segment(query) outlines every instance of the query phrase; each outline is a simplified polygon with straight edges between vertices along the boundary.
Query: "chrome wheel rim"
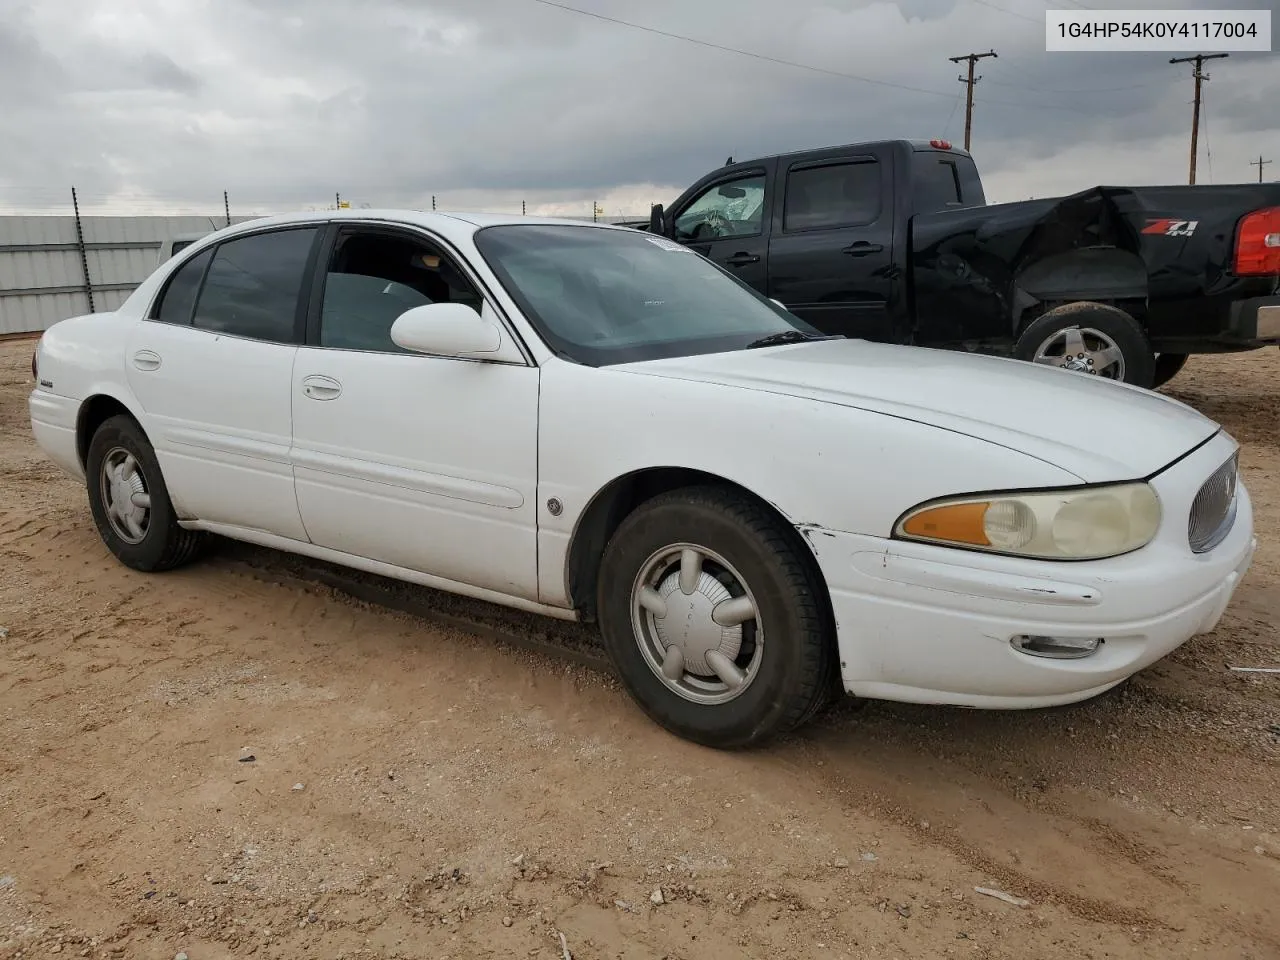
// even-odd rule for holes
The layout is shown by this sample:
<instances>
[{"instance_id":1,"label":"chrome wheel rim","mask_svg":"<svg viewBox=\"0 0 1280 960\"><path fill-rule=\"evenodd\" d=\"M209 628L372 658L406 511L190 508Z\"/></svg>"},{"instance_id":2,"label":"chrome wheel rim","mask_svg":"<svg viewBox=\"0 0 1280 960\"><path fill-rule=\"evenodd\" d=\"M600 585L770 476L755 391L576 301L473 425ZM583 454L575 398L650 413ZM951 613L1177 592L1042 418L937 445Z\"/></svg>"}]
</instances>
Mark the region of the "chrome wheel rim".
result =
<instances>
[{"instance_id":1,"label":"chrome wheel rim","mask_svg":"<svg viewBox=\"0 0 1280 960\"><path fill-rule=\"evenodd\" d=\"M151 500L145 476L135 456L123 447L111 448L103 460L100 472L100 491L108 522L114 534L126 543L137 545L147 536L151 514Z\"/></svg>"},{"instance_id":2,"label":"chrome wheel rim","mask_svg":"<svg viewBox=\"0 0 1280 960\"><path fill-rule=\"evenodd\" d=\"M1124 353L1110 336L1094 328L1069 327L1052 334L1040 344L1034 356L1034 362L1115 380L1123 380L1125 373Z\"/></svg>"},{"instance_id":3,"label":"chrome wheel rim","mask_svg":"<svg viewBox=\"0 0 1280 960\"><path fill-rule=\"evenodd\" d=\"M763 655L764 635L756 599L741 574L716 552L692 543L678 543L657 550L642 565L632 587L632 621L635 638L647 665L666 687L684 699L704 705L724 704L741 696L758 676Z\"/></svg>"}]
</instances>

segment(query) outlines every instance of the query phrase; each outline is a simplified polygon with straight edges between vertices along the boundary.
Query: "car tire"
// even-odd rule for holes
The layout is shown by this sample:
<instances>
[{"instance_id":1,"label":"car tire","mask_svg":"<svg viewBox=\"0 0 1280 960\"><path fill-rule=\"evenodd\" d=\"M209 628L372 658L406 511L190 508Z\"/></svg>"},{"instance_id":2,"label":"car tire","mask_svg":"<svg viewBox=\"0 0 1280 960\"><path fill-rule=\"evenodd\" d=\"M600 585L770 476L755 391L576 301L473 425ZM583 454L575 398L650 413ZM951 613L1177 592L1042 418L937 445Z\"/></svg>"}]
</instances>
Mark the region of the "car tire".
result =
<instances>
[{"instance_id":1,"label":"car tire","mask_svg":"<svg viewBox=\"0 0 1280 960\"><path fill-rule=\"evenodd\" d=\"M1162 386L1174 378L1184 367L1188 359L1188 354L1166 353L1161 353L1156 356L1153 376L1152 389Z\"/></svg>"},{"instance_id":2,"label":"car tire","mask_svg":"<svg viewBox=\"0 0 1280 960\"><path fill-rule=\"evenodd\" d=\"M1145 332L1129 314L1111 305L1089 302L1076 302L1054 308L1030 323L1018 338L1014 348L1014 355L1017 359L1057 366L1118 380L1148 389L1152 387L1155 375L1156 358Z\"/></svg>"},{"instance_id":3,"label":"car tire","mask_svg":"<svg viewBox=\"0 0 1280 960\"><path fill-rule=\"evenodd\" d=\"M681 489L646 501L625 518L606 546L600 568L596 609L604 644L628 692L649 717L672 733L706 746L729 749L754 746L792 730L808 720L829 701L835 682L835 631L820 571L813 557L782 522L763 505L736 491L711 486ZM671 606L678 604L682 619L668 622ZM736 616L721 606L727 599L736 601ZM683 574L690 550L699 557ZM712 620L712 609L721 609L723 623ZM656 595L662 615L653 610Z\"/></svg>"},{"instance_id":4,"label":"car tire","mask_svg":"<svg viewBox=\"0 0 1280 960\"><path fill-rule=\"evenodd\" d=\"M180 527L154 450L140 426L130 416L118 415L105 420L93 434L86 458L86 480L91 511L100 536L113 554L125 565L143 572L167 571L188 563L195 555L203 539L201 533Z\"/></svg>"}]
</instances>

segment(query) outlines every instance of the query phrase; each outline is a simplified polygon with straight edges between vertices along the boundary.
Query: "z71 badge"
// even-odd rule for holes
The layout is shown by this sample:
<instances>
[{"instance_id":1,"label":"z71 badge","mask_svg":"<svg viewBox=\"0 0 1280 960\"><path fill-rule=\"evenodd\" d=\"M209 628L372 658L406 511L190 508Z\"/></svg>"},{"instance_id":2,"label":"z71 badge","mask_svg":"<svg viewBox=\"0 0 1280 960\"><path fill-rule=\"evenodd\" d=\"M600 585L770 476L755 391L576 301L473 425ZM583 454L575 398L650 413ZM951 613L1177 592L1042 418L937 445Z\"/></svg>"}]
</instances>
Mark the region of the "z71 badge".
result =
<instances>
[{"instance_id":1,"label":"z71 badge","mask_svg":"<svg viewBox=\"0 0 1280 960\"><path fill-rule=\"evenodd\" d=\"M1149 222L1142 232L1145 235L1160 235L1174 237L1188 237L1193 235L1198 224L1195 220L1158 219Z\"/></svg>"}]
</instances>

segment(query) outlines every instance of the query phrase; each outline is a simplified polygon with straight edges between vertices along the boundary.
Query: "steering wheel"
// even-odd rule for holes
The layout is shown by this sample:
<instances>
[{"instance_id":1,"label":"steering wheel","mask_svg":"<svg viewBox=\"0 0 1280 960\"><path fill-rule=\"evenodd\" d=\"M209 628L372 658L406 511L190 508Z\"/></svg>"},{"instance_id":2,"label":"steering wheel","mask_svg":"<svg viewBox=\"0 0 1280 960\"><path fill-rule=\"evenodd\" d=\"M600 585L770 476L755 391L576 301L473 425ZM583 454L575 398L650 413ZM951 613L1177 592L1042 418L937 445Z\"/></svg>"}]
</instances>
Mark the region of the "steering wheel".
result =
<instances>
[{"instance_id":1,"label":"steering wheel","mask_svg":"<svg viewBox=\"0 0 1280 960\"><path fill-rule=\"evenodd\" d=\"M707 239L715 239L726 235L729 231L729 221L719 210L710 210L703 221L699 222L693 231L692 238L698 240L704 239L704 232L708 232L712 235Z\"/></svg>"}]
</instances>

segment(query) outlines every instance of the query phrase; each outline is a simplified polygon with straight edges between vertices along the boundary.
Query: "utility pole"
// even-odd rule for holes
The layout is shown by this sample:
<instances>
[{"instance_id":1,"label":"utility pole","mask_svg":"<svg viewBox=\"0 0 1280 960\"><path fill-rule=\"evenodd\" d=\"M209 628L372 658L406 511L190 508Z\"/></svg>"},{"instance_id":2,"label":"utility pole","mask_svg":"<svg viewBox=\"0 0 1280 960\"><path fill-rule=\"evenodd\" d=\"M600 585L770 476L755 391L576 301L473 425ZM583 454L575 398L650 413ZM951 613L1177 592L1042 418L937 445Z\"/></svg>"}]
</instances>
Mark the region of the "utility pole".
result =
<instances>
[{"instance_id":1,"label":"utility pole","mask_svg":"<svg viewBox=\"0 0 1280 960\"><path fill-rule=\"evenodd\" d=\"M1189 184L1194 185L1196 181L1196 166L1198 147L1198 133L1201 103L1202 81L1209 81L1209 76L1203 73L1202 65L1205 60L1217 59L1229 57L1227 52L1207 55L1200 54L1190 57L1169 59L1171 64L1188 63L1194 63L1193 77L1195 82L1194 87L1194 99L1190 154L1190 163Z\"/></svg>"},{"instance_id":2,"label":"utility pole","mask_svg":"<svg viewBox=\"0 0 1280 960\"><path fill-rule=\"evenodd\" d=\"M964 146L966 151L970 150L974 85L983 77L974 75L976 61L989 57L994 58L998 56L992 48L989 52L980 54L976 53L949 58L951 62L958 63L962 61L968 61L968 76L959 76L958 81L967 85L967 97Z\"/></svg>"},{"instance_id":3,"label":"utility pole","mask_svg":"<svg viewBox=\"0 0 1280 960\"><path fill-rule=\"evenodd\" d=\"M224 190L223 194L224 202L225 225L229 227L231 223L231 220L229 210L229 200L227 191Z\"/></svg>"},{"instance_id":4,"label":"utility pole","mask_svg":"<svg viewBox=\"0 0 1280 960\"><path fill-rule=\"evenodd\" d=\"M341 208L340 192L335 192L335 210Z\"/></svg>"},{"instance_id":5,"label":"utility pole","mask_svg":"<svg viewBox=\"0 0 1280 960\"><path fill-rule=\"evenodd\" d=\"M1259 184L1263 182L1263 168L1266 164L1270 164L1272 160L1264 160L1262 155L1260 154L1257 161L1250 161L1250 165L1258 166L1259 170L1258 179Z\"/></svg>"}]
</instances>

